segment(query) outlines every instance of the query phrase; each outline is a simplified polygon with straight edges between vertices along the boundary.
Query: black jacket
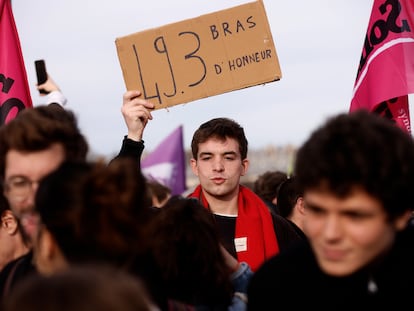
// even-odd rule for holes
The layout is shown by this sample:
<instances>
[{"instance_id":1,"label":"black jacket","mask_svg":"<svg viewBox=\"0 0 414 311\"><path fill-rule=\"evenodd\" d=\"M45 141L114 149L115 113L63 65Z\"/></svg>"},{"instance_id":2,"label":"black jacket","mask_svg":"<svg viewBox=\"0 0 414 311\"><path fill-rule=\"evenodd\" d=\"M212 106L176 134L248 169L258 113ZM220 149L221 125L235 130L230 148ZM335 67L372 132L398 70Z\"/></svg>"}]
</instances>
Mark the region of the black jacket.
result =
<instances>
[{"instance_id":1,"label":"black jacket","mask_svg":"<svg viewBox=\"0 0 414 311\"><path fill-rule=\"evenodd\" d=\"M326 310L370 310L383 309L388 307L393 310L401 310L412 304L412 299L414 291L414 227L410 226L405 230L398 234L393 247L381 261L362 269L347 277L336 277L328 276L320 270L313 254L309 243L305 240L295 247L272 258L263 264L253 277L248 287L248 311L263 310L277 310L283 305L289 305L289 310L301 310L305 309Z\"/></svg>"},{"instance_id":2,"label":"black jacket","mask_svg":"<svg viewBox=\"0 0 414 311\"><path fill-rule=\"evenodd\" d=\"M0 303L8 294L17 283L24 278L37 272L32 262L33 256L33 252L29 251L28 253L8 263L0 272Z\"/></svg>"}]
</instances>

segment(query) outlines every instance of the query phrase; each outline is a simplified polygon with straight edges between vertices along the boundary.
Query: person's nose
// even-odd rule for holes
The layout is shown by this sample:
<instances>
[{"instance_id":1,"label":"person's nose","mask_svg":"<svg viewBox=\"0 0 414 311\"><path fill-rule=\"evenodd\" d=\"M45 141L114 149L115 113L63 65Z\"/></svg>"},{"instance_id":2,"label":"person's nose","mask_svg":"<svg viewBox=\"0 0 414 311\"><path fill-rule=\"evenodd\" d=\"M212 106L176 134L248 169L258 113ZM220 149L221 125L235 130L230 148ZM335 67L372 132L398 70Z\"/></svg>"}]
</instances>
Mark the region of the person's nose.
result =
<instances>
[{"instance_id":1,"label":"person's nose","mask_svg":"<svg viewBox=\"0 0 414 311\"><path fill-rule=\"evenodd\" d=\"M332 216L328 216L325 220L325 223L323 227L323 234L326 239L331 240L335 240L341 237L341 230L342 232L340 218L335 215L330 215Z\"/></svg>"},{"instance_id":2,"label":"person's nose","mask_svg":"<svg viewBox=\"0 0 414 311\"><path fill-rule=\"evenodd\" d=\"M26 200L26 204L31 205L29 206L34 206L35 202L35 197L37 190L39 186L39 183L37 182L32 182L30 192L29 192Z\"/></svg>"},{"instance_id":3,"label":"person's nose","mask_svg":"<svg viewBox=\"0 0 414 311\"><path fill-rule=\"evenodd\" d=\"M224 164L222 159L220 158L216 158L215 160L214 158L213 165L213 170L216 171L220 172L224 170Z\"/></svg>"}]
</instances>

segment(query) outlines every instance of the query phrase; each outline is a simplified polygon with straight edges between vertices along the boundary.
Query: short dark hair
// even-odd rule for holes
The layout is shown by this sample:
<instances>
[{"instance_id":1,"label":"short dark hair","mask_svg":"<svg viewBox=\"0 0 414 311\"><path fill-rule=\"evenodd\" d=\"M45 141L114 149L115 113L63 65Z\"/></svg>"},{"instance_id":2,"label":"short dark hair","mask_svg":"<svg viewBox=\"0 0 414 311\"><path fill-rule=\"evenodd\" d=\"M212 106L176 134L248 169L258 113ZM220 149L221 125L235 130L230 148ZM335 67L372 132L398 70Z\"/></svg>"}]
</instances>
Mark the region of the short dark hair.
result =
<instances>
[{"instance_id":1,"label":"short dark hair","mask_svg":"<svg viewBox=\"0 0 414 311\"><path fill-rule=\"evenodd\" d=\"M233 120L228 118L214 118L202 124L194 133L191 145L193 159L197 159L199 144L205 142L212 137L222 140L229 138L235 139L239 145L239 149L242 159L246 159L248 150L248 142L244 132L243 128L240 124Z\"/></svg>"},{"instance_id":2,"label":"short dark hair","mask_svg":"<svg viewBox=\"0 0 414 311\"><path fill-rule=\"evenodd\" d=\"M298 151L295 166L295 173L305 195L307 189L323 188L332 192L339 197L346 197L356 187L360 187L381 202L390 219L394 219L412 208L412 202L414 202L414 143L411 136L389 120L376 114L363 110L359 110L349 114L345 113L332 117L324 124L315 130Z\"/></svg>"},{"instance_id":3,"label":"short dark hair","mask_svg":"<svg viewBox=\"0 0 414 311\"><path fill-rule=\"evenodd\" d=\"M289 217L292 213L294 207L298 199L303 196L303 192L301 188L300 188L298 184L295 176L291 176L280 184L278 191L277 198L277 204L279 211L280 215L284 217Z\"/></svg>"},{"instance_id":4,"label":"short dark hair","mask_svg":"<svg viewBox=\"0 0 414 311\"><path fill-rule=\"evenodd\" d=\"M82 134L78 126L76 117L72 111L65 109L59 105L53 104L49 105L43 105L22 110L14 119L0 128L0 176L4 178L5 170L5 158L10 149L21 151L40 151L48 148L55 143L60 143L64 149L66 159L75 160L85 160L88 152L88 144L86 139Z\"/></svg>"},{"instance_id":5,"label":"short dark hair","mask_svg":"<svg viewBox=\"0 0 414 311\"><path fill-rule=\"evenodd\" d=\"M254 192L258 195L263 199L270 202L277 197L279 187L288 177L287 173L280 171L268 171L257 177L255 181L253 187Z\"/></svg>"}]
</instances>

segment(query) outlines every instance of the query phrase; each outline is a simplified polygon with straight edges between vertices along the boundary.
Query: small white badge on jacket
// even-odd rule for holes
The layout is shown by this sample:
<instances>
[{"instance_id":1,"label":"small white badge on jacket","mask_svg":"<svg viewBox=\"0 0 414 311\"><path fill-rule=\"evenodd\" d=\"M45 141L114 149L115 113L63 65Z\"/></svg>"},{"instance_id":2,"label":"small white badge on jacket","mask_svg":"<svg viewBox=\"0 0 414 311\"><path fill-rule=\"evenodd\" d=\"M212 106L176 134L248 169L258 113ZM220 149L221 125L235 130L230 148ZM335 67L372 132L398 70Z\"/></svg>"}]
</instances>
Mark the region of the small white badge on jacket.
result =
<instances>
[{"instance_id":1,"label":"small white badge on jacket","mask_svg":"<svg viewBox=\"0 0 414 311\"><path fill-rule=\"evenodd\" d=\"M235 238L234 240L236 252L248 251L247 250L247 237L241 237L239 238Z\"/></svg>"}]
</instances>

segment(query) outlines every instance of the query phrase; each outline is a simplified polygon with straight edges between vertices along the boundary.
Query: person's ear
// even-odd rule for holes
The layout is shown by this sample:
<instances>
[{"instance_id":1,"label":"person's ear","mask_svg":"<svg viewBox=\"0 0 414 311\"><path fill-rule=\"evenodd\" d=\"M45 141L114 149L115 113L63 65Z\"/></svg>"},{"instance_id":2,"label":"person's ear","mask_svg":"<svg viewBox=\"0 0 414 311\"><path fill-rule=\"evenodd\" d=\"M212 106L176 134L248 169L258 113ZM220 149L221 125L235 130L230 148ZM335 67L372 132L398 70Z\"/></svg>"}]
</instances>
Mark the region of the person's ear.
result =
<instances>
[{"instance_id":1,"label":"person's ear","mask_svg":"<svg viewBox=\"0 0 414 311\"><path fill-rule=\"evenodd\" d=\"M297 201L296 202L296 206L297 206L300 213L300 214L304 215L305 213L305 209L303 197L298 197Z\"/></svg>"},{"instance_id":2,"label":"person's ear","mask_svg":"<svg viewBox=\"0 0 414 311\"><path fill-rule=\"evenodd\" d=\"M2 227L4 227L6 231L9 235L13 235L17 233L18 231L18 222L16 218L11 211L12 210L5 210L1 216L1 223Z\"/></svg>"},{"instance_id":3,"label":"person's ear","mask_svg":"<svg viewBox=\"0 0 414 311\"><path fill-rule=\"evenodd\" d=\"M197 160L193 158L191 158L190 162L191 168L193 172L197 177L198 175L197 164Z\"/></svg>"},{"instance_id":4,"label":"person's ear","mask_svg":"<svg viewBox=\"0 0 414 311\"><path fill-rule=\"evenodd\" d=\"M242 159L242 164L243 170L241 176L243 176L247 173L249 166L250 163L248 159L247 158L243 160Z\"/></svg>"}]
</instances>

